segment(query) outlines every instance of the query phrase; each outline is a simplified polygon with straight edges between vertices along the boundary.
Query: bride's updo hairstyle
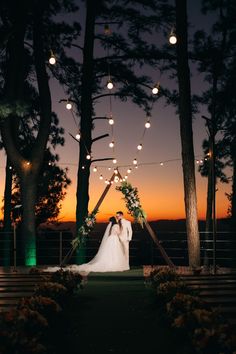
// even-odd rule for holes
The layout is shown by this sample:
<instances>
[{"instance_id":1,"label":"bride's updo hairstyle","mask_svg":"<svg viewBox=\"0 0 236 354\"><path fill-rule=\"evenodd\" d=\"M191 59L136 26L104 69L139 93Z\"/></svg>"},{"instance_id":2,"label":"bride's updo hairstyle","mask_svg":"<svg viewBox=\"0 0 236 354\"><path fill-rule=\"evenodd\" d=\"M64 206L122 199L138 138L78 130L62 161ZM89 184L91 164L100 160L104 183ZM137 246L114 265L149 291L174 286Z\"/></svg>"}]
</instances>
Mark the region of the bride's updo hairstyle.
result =
<instances>
[{"instance_id":1,"label":"bride's updo hairstyle","mask_svg":"<svg viewBox=\"0 0 236 354\"><path fill-rule=\"evenodd\" d=\"M111 230L113 226L113 225L117 224L117 221L115 217L113 215L112 218L111 216L109 220L111 224L111 226L109 232L109 236L111 234Z\"/></svg>"}]
</instances>

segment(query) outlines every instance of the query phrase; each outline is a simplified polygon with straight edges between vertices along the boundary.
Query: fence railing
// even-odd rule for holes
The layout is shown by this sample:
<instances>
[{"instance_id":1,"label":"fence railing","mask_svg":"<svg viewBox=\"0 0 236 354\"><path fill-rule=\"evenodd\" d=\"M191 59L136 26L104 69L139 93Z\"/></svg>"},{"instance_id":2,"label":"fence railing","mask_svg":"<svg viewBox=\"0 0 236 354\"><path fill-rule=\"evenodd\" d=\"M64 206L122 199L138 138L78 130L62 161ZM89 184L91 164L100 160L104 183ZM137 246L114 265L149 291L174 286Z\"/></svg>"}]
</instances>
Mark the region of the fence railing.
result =
<instances>
[{"instance_id":1,"label":"fence railing","mask_svg":"<svg viewBox=\"0 0 236 354\"><path fill-rule=\"evenodd\" d=\"M37 265L59 265L71 247L71 243L73 236L71 232L67 231L42 231L37 234L36 242L37 254ZM159 251L147 232L143 230L134 231L133 239L130 245L130 264L136 266L146 264L165 264ZM185 232L163 232L157 232L162 245L175 265L188 265L188 255L187 238ZM0 266L16 266L23 265L23 259L22 241L20 236L13 232L9 233L0 232ZM216 264L219 266L232 267L236 268L236 233L224 231L219 231L216 236ZM200 232L201 244L201 258L202 264L213 265L213 242L212 233ZM85 261L89 261L96 253L99 247L101 240L101 233L97 232L92 232L88 239L86 246ZM80 262L79 256L75 253L68 263L76 263Z\"/></svg>"}]
</instances>

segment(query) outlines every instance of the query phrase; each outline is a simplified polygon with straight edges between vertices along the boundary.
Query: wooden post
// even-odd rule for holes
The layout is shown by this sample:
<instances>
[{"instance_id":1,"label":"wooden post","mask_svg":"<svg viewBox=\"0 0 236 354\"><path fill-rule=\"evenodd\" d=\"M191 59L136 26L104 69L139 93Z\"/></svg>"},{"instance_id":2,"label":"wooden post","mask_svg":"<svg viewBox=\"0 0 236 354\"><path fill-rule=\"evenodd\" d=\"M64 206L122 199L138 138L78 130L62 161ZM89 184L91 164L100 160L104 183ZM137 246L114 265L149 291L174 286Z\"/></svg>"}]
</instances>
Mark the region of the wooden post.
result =
<instances>
[{"instance_id":1,"label":"wooden post","mask_svg":"<svg viewBox=\"0 0 236 354\"><path fill-rule=\"evenodd\" d=\"M175 266L167 254L164 249L161 245L160 242L157 237L155 233L151 227L150 225L144 217L143 221L145 225L147 230L155 243L157 246L161 254L166 262L171 268L175 268Z\"/></svg>"}]
</instances>

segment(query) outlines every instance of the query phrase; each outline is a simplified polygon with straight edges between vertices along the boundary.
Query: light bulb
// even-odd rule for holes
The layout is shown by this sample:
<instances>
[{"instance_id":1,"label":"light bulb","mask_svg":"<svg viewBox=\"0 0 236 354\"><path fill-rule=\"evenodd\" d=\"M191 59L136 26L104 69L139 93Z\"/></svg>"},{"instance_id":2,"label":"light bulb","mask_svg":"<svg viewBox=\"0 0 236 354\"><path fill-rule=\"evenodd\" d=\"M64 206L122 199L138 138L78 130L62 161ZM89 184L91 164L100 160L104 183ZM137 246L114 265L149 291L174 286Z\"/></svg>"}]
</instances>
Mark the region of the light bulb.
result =
<instances>
[{"instance_id":1,"label":"light bulb","mask_svg":"<svg viewBox=\"0 0 236 354\"><path fill-rule=\"evenodd\" d=\"M130 175L131 171L131 169L130 167L127 171L127 173L129 173Z\"/></svg>"},{"instance_id":2,"label":"light bulb","mask_svg":"<svg viewBox=\"0 0 236 354\"><path fill-rule=\"evenodd\" d=\"M126 181L128 178L128 176L126 174L124 178L125 178Z\"/></svg>"},{"instance_id":3,"label":"light bulb","mask_svg":"<svg viewBox=\"0 0 236 354\"><path fill-rule=\"evenodd\" d=\"M151 127L151 124L149 120L145 123L145 128L147 128L147 129Z\"/></svg>"},{"instance_id":4,"label":"light bulb","mask_svg":"<svg viewBox=\"0 0 236 354\"><path fill-rule=\"evenodd\" d=\"M137 165L137 159L136 158L133 160L133 164L136 165Z\"/></svg>"},{"instance_id":5,"label":"light bulb","mask_svg":"<svg viewBox=\"0 0 236 354\"><path fill-rule=\"evenodd\" d=\"M66 107L67 110L71 110L72 108L72 104L69 102L67 102Z\"/></svg>"},{"instance_id":6,"label":"light bulb","mask_svg":"<svg viewBox=\"0 0 236 354\"><path fill-rule=\"evenodd\" d=\"M109 172L111 169L111 167L108 167Z\"/></svg>"},{"instance_id":7,"label":"light bulb","mask_svg":"<svg viewBox=\"0 0 236 354\"><path fill-rule=\"evenodd\" d=\"M165 164L162 162L160 162L160 165L163 166Z\"/></svg>"},{"instance_id":8,"label":"light bulb","mask_svg":"<svg viewBox=\"0 0 236 354\"><path fill-rule=\"evenodd\" d=\"M109 90L113 89L114 86L110 78L107 82L107 87Z\"/></svg>"},{"instance_id":9,"label":"light bulb","mask_svg":"<svg viewBox=\"0 0 236 354\"><path fill-rule=\"evenodd\" d=\"M101 174L99 178L101 180L103 180L103 176Z\"/></svg>"},{"instance_id":10,"label":"light bulb","mask_svg":"<svg viewBox=\"0 0 236 354\"><path fill-rule=\"evenodd\" d=\"M26 164L29 166L30 164L30 162L28 160Z\"/></svg>"},{"instance_id":11,"label":"light bulb","mask_svg":"<svg viewBox=\"0 0 236 354\"><path fill-rule=\"evenodd\" d=\"M80 141L81 136L80 133L77 133L75 137L76 139L76 140Z\"/></svg>"},{"instance_id":12,"label":"light bulb","mask_svg":"<svg viewBox=\"0 0 236 354\"><path fill-rule=\"evenodd\" d=\"M177 43L177 38L174 30L172 29L170 34L169 37L169 43L173 45Z\"/></svg>"},{"instance_id":13,"label":"light bulb","mask_svg":"<svg viewBox=\"0 0 236 354\"><path fill-rule=\"evenodd\" d=\"M136 164L135 169L138 169L138 166Z\"/></svg>"},{"instance_id":14,"label":"light bulb","mask_svg":"<svg viewBox=\"0 0 236 354\"><path fill-rule=\"evenodd\" d=\"M152 92L154 95L158 94L159 90L159 83L158 83L153 87Z\"/></svg>"},{"instance_id":15,"label":"light bulb","mask_svg":"<svg viewBox=\"0 0 236 354\"><path fill-rule=\"evenodd\" d=\"M97 168L96 165L93 169L93 172L97 172Z\"/></svg>"},{"instance_id":16,"label":"light bulb","mask_svg":"<svg viewBox=\"0 0 236 354\"><path fill-rule=\"evenodd\" d=\"M118 169L114 169L114 173L117 174L118 174Z\"/></svg>"},{"instance_id":17,"label":"light bulb","mask_svg":"<svg viewBox=\"0 0 236 354\"><path fill-rule=\"evenodd\" d=\"M55 65L56 61L56 59L53 53L51 51L51 55L49 59L49 62L51 65Z\"/></svg>"},{"instance_id":18,"label":"light bulb","mask_svg":"<svg viewBox=\"0 0 236 354\"><path fill-rule=\"evenodd\" d=\"M111 116L111 118L109 118L109 124L112 125L114 124L114 120Z\"/></svg>"},{"instance_id":19,"label":"light bulb","mask_svg":"<svg viewBox=\"0 0 236 354\"><path fill-rule=\"evenodd\" d=\"M196 164L199 164L199 160L196 160Z\"/></svg>"},{"instance_id":20,"label":"light bulb","mask_svg":"<svg viewBox=\"0 0 236 354\"><path fill-rule=\"evenodd\" d=\"M139 144L137 147L138 150L142 150L143 147L142 144Z\"/></svg>"},{"instance_id":21,"label":"light bulb","mask_svg":"<svg viewBox=\"0 0 236 354\"><path fill-rule=\"evenodd\" d=\"M114 147L114 141L113 141L109 143L109 147L112 148Z\"/></svg>"},{"instance_id":22,"label":"light bulb","mask_svg":"<svg viewBox=\"0 0 236 354\"><path fill-rule=\"evenodd\" d=\"M82 166L83 171L85 168L85 166Z\"/></svg>"},{"instance_id":23,"label":"light bulb","mask_svg":"<svg viewBox=\"0 0 236 354\"><path fill-rule=\"evenodd\" d=\"M91 155L89 154L87 154L86 159L89 160L91 159Z\"/></svg>"},{"instance_id":24,"label":"light bulb","mask_svg":"<svg viewBox=\"0 0 236 354\"><path fill-rule=\"evenodd\" d=\"M115 163L116 165L117 161L114 157L113 162L114 165Z\"/></svg>"},{"instance_id":25,"label":"light bulb","mask_svg":"<svg viewBox=\"0 0 236 354\"><path fill-rule=\"evenodd\" d=\"M12 166L9 166L10 171L12 168Z\"/></svg>"}]
</instances>

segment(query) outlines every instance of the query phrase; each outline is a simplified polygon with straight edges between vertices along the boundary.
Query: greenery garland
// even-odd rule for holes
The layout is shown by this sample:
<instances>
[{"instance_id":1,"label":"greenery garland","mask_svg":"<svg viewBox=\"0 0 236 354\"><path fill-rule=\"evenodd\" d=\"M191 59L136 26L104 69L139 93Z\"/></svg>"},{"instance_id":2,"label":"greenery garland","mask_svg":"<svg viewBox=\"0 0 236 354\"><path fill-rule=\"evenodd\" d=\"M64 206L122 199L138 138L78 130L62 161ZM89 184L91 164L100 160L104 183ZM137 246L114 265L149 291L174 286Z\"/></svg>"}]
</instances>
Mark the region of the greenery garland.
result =
<instances>
[{"instance_id":1,"label":"greenery garland","mask_svg":"<svg viewBox=\"0 0 236 354\"><path fill-rule=\"evenodd\" d=\"M141 206L137 188L133 187L132 186L131 184L126 181L122 181L124 182L121 182L121 185L116 187L116 190L121 191L124 196L123 200L124 199L126 203L126 207L129 213L135 220L136 221L140 223L143 228L143 223L146 218L146 215L144 211Z\"/></svg>"},{"instance_id":2,"label":"greenery garland","mask_svg":"<svg viewBox=\"0 0 236 354\"><path fill-rule=\"evenodd\" d=\"M92 230L93 229L96 222L96 215L98 211L93 211L92 213L88 214L83 223L79 229L77 233L77 236L73 239L71 243L73 247L78 247L79 245L83 245L85 242L86 238L88 235Z\"/></svg>"}]
</instances>

